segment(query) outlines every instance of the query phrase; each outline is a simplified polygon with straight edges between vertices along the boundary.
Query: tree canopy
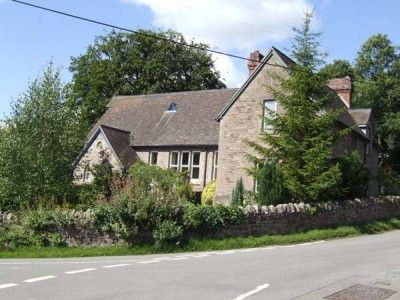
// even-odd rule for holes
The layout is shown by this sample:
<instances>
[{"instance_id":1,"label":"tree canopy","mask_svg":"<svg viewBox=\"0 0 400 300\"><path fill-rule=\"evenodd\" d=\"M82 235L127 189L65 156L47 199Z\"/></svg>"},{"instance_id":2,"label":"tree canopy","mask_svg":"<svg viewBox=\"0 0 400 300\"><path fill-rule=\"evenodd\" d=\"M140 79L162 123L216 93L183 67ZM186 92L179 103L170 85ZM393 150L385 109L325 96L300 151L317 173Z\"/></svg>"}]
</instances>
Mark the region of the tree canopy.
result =
<instances>
[{"instance_id":1,"label":"tree canopy","mask_svg":"<svg viewBox=\"0 0 400 300\"><path fill-rule=\"evenodd\" d=\"M5 125L0 131L0 208L7 209L14 209L23 204L35 204L40 200L48 200L52 201L62 200L70 195L72 187L72 163L76 156L81 145L82 134L78 121L77 114L65 106L68 96L68 92L61 82L59 72L50 64L44 71L41 77L32 82L28 89L13 105L11 116L5 121Z\"/></svg>"},{"instance_id":2,"label":"tree canopy","mask_svg":"<svg viewBox=\"0 0 400 300\"><path fill-rule=\"evenodd\" d=\"M219 72L215 70L211 55L204 50L208 45L192 42L187 43L183 35L172 30L155 32L147 30L142 30L137 33L130 33L112 32L106 35L97 37L93 45L89 46L84 54L73 58L69 69L73 74L72 84L73 100L72 106L80 109L83 122L87 129L91 127L105 111L108 102L113 95L128 95L185 91L195 90L224 88L225 84L221 80ZM194 48L190 46L197 46L203 49Z\"/></svg>"}]
</instances>

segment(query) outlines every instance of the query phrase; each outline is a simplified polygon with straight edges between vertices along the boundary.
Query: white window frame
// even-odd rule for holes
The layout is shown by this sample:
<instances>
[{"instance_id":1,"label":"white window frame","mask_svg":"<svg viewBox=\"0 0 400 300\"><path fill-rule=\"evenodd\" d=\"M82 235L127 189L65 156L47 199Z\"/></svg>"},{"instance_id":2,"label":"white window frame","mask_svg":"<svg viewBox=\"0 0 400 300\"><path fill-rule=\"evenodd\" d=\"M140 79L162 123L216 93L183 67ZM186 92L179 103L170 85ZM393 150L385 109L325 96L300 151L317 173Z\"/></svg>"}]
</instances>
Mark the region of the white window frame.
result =
<instances>
[{"instance_id":1,"label":"white window frame","mask_svg":"<svg viewBox=\"0 0 400 300\"><path fill-rule=\"evenodd\" d=\"M91 176L90 165L88 164L87 163L84 167L83 172L83 177L82 175L83 181L83 182L88 183L86 182L90 182Z\"/></svg>"},{"instance_id":2,"label":"white window frame","mask_svg":"<svg viewBox=\"0 0 400 300\"><path fill-rule=\"evenodd\" d=\"M189 175L190 177L190 173L191 153L190 151L182 151L180 157L180 171L183 172L187 172ZM185 154L187 153L188 155L188 159L187 164L183 164L184 153ZM187 170L182 170L185 168Z\"/></svg>"},{"instance_id":3,"label":"white window frame","mask_svg":"<svg viewBox=\"0 0 400 300\"><path fill-rule=\"evenodd\" d=\"M218 151L215 151L213 157L213 174L212 179L215 180L217 179L218 163L218 155L219 155Z\"/></svg>"},{"instance_id":4,"label":"white window frame","mask_svg":"<svg viewBox=\"0 0 400 300\"><path fill-rule=\"evenodd\" d=\"M156 151L152 151L150 152L149 161L149 165L155 166L158 165L158 152ZM153 163L153 154L157 155L156 156L156 161L157 162Z\"/></svg>"},{"instance_id":5,"label":"white window frame","mask_svg":"<svg viewBox=\"0 0 400 300\"><path fill-rule=\"evenodd\" d=\"M170 164L169 168L172 169L176 170L176 171L180 170L180 152L178 151L171 151L170 154ZM176 165L172 163L172 158L174 153L178 154L177 155Z\"/></svg>"},{"instance_id":6,"label":"white window frame","mask_svg":"<svg viewBox=\"0 0 400 300\"><path fill-rule=\"evenodd\" d=\"M263 111L262 128L263 132L267 132L272 130L273 128L273 126L269 124L266 124L265 119L268 118L274 119L277 111L277 101L273 99L268 99L263 101ZM267 107L267 103L273 103L274 105L273 109L269 110Z\"/></svg>"},{"instance_id":7,"label":"white window frame","mask_svg":"<svg viewBox=\"0 0 400 300\"><path fill-rule=\"evenodd\" d=\"M195 183L199 183L200 181L201 174L200 173L201 167L200 169L201 163L201 152L199 151L193 151L191 157L191 169L190 174L191 182ZM193 173L195 169L198 169L198 178L194 178ZM196 154L198 154L198 164L195 164L194 159Z\"/></svg>"}]
</instances>

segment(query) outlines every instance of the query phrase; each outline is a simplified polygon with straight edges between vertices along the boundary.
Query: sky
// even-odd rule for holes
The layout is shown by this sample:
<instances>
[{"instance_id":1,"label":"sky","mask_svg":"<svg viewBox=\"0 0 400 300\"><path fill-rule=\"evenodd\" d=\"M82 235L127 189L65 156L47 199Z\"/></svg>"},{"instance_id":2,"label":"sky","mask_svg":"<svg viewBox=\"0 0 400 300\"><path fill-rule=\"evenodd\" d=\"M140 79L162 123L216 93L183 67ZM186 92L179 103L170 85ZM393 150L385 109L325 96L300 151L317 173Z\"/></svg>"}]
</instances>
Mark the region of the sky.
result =
<instances>
[{"instance_id":1,"label":"sky","mask_svg":"<svg viewBox=\"0 0 400 300\"><path fill-rule=\"evenodd\" d=\"M394 0L202 0L24 0L31 3L63 11L132 29L173 29L183 33L186 38L207 43L214 49L247 57L251 51L258 49L262 53L266 53L272 45L286 52L290 50L292 33L290 28L300 25L305 12L313 10L315 15L313 26L315 30L323 33L321 37L321 48L329 53L328 62L334 59L346 59L353 61L362 43L373 34L386 33L394 44L400 44L398 13L400 9L400 1ZM11 102L19 97L50 61L61 68L62 80L67 83L72 77L68 69L71 58L81 55L97 36L110 32L109 28L76 20L42 11L6 0L0 0L0 117L8 116ZM247 77L246 61L214 55L215 65L228 87L238 87Z\"/></svg>"}]
</instances>

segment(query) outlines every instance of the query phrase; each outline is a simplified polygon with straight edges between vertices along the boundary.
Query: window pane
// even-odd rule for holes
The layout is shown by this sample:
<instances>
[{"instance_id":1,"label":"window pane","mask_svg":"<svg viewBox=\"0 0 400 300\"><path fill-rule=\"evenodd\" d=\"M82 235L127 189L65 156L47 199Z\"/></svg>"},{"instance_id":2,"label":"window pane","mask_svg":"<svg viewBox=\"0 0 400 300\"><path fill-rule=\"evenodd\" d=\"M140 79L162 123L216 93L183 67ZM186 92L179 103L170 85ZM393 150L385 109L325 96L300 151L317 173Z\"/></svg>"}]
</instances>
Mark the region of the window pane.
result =
<instances>
[{"instance_id":1,"label":"window pane","mask_svg":"<svg viewBox=\"0 0 400 300\"><path fill-rule=\"evenodd\" d=\"M216 151L215 154L215 158L214 165L217 166L218 164L218 151Z\"/></svg>"},{"instance_id":2,"label":"window pane","mask_svg":"<svg viewBox=\"0 0 400 300\"><path fill-rule=\"evenodd\" d=\"M192 179L199 179L199 176L200 172L199 167L193 167L192 170Z\"/></svg>"},{"instance_id":3,"label":"window pane","mask_svg":"<svg viewBox=\"0 0 400 300\"><path fill-rule=\"evenodd\" d=\"M201 165L200 164L200 152L193 152L193 160L192 164L195 166Z\"/></svg>"},{"instance_id":4,"label":"window pane","mask_svg":"<svg viewBox=\"0 0 400 300\"><path fill-rule=\"evenodd\" d=\"M182 155L182 160L181 164L187 166L185 165L189 165L189 152L183 152Z\"/></svg>"},{"instance_id":5,"label":"window pane","mask_svg":"<svg viewBox=\"0 0 400 300\"><path fill-rule=\"evenodd\" d=\"M178 154L180 153L176 152L172 152L171 157L171 165L177 166L178 164Z\"/></svg>"},{"instance_id":6,"label":"window pane","mask_svg":"<svg viewBox=\"0 0 400 300\"><path fill-rule=\"evenodd\" d=\"M155 165L157 164L158 152L151 152L151 159L150 163L151 165Z\"/></svg>"},{"instance_id":7,"label":"window pane","mask_svg":"<svg viewBox=\"0 0 400 300\"><path fill-rule=\"evenodd\" d=\"M187 167L182 167L181 170L183 172L188 172L189 168Z\"/></svg>"},{"instance_id":8,"label":"window pane","mask_svg":"<svg viewBox=\"0 0 400 300\"><path fill-rule=\"evenodd\" d=\"M276 111L277 104L275 100L268 100L264 102L264 115L263 126L264 130L267 129L271 129L271 124L268 124L265 119L270 119L270 120L274 119Z\"/></svg>"}]
</instances>

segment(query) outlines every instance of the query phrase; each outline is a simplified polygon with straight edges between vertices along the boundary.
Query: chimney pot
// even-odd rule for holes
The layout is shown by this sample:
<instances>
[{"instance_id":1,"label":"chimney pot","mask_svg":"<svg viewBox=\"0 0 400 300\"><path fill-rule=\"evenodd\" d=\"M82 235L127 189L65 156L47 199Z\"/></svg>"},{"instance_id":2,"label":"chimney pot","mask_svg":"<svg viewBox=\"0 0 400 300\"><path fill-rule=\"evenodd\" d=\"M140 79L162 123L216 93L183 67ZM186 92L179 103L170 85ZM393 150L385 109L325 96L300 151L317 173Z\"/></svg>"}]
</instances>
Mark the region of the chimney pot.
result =
<instances>
[{"instance_id":1,"label":"chimney pot","mask_svg":"<svg viewBox=\"0 0 400 300\"><path fill-rule=\"evenodd\" d=\"M256 50L250 53L249 61L248 59L247 64L247 65L249 73L249 77L257 67L263 58L264 56L257 50Z\"/></svg>"},{"instance_id":2,"label":"chimney pot","mask_svg":"<svg viewBox=\"0 0 400 300\"><path fill-rule=\"evenodd\" d=\"M347 107L348 108L350 108L351 104L353 87L352 81L350 77L346 76L347 77L340 78L336 78L329 80L328 85L332 90L336 92Z\"/></svg>"}]
</instances>

